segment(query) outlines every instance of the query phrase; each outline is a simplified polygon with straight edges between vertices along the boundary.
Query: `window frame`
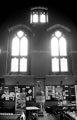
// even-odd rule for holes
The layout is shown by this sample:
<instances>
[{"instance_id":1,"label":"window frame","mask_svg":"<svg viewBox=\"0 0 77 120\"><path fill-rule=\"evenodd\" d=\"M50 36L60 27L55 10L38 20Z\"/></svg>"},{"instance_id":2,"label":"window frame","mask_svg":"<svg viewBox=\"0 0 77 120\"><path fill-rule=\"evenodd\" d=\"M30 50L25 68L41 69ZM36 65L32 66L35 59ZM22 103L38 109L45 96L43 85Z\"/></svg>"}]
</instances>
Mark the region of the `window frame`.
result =
<instances>
[{"instance_id":1,"label":"window frame","mask_svg":"<svg viewBox=\"0 0 77 120\"><path fill-rule=\"evenodd\" d=\"M14 30L11 32L10 33L8 41L7 50L8 48L7 62L7 64L6 73L10 75L27 75L31 74L31 68L30 70L31 66L31 57L30 59L31 55L31 49L30 51L31 41L30 43L31 39L31 34L27 29L23 28L21 28L21 25L20 27L15 30ZM15 58L15 57L11 55L12 41L13 37L15 36L18 31L23 31L25 35L26 34L27 35L28 43L28 56L27 57L23 56L21 56L21 57L24 58L22 57L27 58L27 72L19 72L21 71L16 72L12 72L11 69L11 58ZM16 58L19 58L20 56L16 56Z\"/></svg>"},{"instance_id":2,"label":"window frame","mask_svg":"<svg viewBox=\"0 0 77 120\"><path fill-rule=\"evenodd\" d=\"M48 9L46 8L40 7L36 7L31 9L30 18L30 23L33 24L44 24L48 23ZM38 18L38 22L34 22L33 17L34 13L35 15L37 12ZM41 22L41 13L45 15L45 22Z\"/></svg>"},{"instance_id":3,"label":"window frame","mask_svg":"<svg viewBox=\"0 0 77 120\"><path fill-rule=\"evenodd\" d=\"M70 54L69 54L71 49L69 48L71 48L70 45L70 39L69 41L70 38L69 33L66 33L68 32L60 28L58 28L56 29L52 31L51 31L49 39L50 43L51 43L52 36L56 31L61 31L61 32L64 36L66 38L67 48L67 56L63 56L65 57L58 55L60 56L52 56L51 53L51 44L50 45L49 43L50 49L50 63L49 74L56 75L67 75L72 73L72 62ZM59 69L60 69L60 59L63 58L67 58L68 70L68 71L61 72L60 70L58 71L60 72L55 72L57 71L53 72L52 69L52 64L51 60L54 58L58 58L59 60Z\"/></svg>"}]
</instances>

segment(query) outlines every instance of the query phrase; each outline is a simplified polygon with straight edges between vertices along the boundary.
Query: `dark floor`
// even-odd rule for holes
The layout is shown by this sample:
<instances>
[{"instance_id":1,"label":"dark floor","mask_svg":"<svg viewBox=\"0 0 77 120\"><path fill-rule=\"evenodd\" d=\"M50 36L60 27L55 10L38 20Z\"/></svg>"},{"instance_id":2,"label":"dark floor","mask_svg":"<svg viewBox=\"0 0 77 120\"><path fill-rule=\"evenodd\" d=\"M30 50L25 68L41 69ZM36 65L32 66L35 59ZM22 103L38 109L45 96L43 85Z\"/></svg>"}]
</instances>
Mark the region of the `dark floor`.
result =
<instances>
[{"instance_id":1,"label":"dark floor","mask_svg":"<svg viewBox=\"0 0 77 120\"><path fill-rule=\"evenodd\" d=\"M49 114L44 111L43 114L43 116L42 117L38 117L38 120L59 120L56 118L57 117L52 114Z\"/></svg>"},{"instance_id":2,"label":"dark floor","mask_svg":"<svg viewBox=\"0 0 77 120\"><path fill-rule=\"evenodd\" d=\"M43 115L42 116L38 116L37 119L33 119L29 118L31 119L27 118L29 119L26 118L26 120L61 120L57 118L59 117L55 117L57 116L53 114L46 113L46 111L43 111ZM0 120L20 120L20 116L19 118L18 115L0 115Z\"/></svg>"}]
</instances>

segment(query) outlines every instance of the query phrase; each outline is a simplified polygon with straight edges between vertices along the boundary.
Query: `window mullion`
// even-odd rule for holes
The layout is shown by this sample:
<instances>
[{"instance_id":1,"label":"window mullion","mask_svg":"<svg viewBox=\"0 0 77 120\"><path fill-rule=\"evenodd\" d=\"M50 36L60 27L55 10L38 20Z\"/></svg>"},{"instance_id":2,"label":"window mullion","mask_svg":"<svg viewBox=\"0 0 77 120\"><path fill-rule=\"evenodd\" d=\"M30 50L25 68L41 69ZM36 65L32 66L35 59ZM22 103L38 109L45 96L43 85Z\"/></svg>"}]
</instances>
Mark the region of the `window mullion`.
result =
<instances>
[{"instance_id":1,"label":"window mullion","mask_svg":"<svg viewBox=\"0 0 77 120\"><path fill-rule=\"evenodd\" d=\"M60 49L59 38L57 38L58 40L58 53L59 65L59 73L61 71L61 67L60 60L61 59L60 54Z\"/></svg>"},{"instance_id":2,"label":"window mullion","mask_svg":"<svg viewBox=\"0 0 77 120\"><path fill-rule=\"evenodd\" d=\"M21 46L20 48L21 43L21 39L19 39L19 52L18 63L18 72L20 72L20 58L21 58L20 54L20 50Z\"/></svg>"},{"instance_id":3,"label":"window mullion","mask_svg":"<svg viewBox=\"0 0 77 120\"><path fill-rule=\"evenodd\" d=\"M61 72L61 57L59 55L59 72Z\"/></svg>"},{"instance_id":4,"label":"window mullion","mask_svg":"<svg viewBox=\"0 0 77 120\"><path fill-rule=\"evenodd\" d=\"M38 23L40 23L40 12L38 12Z\"/></svg>"}]
</instances>

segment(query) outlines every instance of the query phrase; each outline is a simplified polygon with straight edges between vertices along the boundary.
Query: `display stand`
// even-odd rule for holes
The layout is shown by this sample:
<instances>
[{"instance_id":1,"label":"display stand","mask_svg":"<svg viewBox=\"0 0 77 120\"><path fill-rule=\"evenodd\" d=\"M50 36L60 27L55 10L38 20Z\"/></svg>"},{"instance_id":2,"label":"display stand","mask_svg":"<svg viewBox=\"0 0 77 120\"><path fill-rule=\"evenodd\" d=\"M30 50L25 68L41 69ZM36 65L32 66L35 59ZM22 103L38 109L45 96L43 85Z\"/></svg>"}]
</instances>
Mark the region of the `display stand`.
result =
<instances>
[{"instance_id":1,"label":"display stand","mask_svg":"<svg viewBox=\"0 0 77 120\"><path fill-rule=\"evenodd\" d=\"M20 93L16 93L15 106L15 113L21 114L23 111L25 114L26 110L26 96L25 92L23 93L24 92Z\"/></svg>"},{"instance_id":2,"label":"display stand","mask_svg":"<svg viewBox=\"0 0 77 120\"><path fill-rule=\"evenodd\" d=\"M39 112L42 116L43 114L45 101L45 97L44 86L44 79L36 78L35 81L35 93L36 103L38 103L40 107L40 110Z\"/></svg>"},{"instance_id":3,"label":"display stand","mask_svg":"<svg viewBox=\"0 0 77 120\"><path fill-rule=\"evenodd\" d=\"M40 105L40 111L43 112L44 110L45 98L45 96L36 96L36 103L39 103Z\"/></svg>"},{"instance_id":4,"label":"display stand","mask_svg":"<svg viewBox=\"0 0 77 120\"><path fill-rule=\"evenodd\" d=\"M75 90L76 102L76 116L77 114L77 85L75 85Z\"/></svg>"}]
</instances>

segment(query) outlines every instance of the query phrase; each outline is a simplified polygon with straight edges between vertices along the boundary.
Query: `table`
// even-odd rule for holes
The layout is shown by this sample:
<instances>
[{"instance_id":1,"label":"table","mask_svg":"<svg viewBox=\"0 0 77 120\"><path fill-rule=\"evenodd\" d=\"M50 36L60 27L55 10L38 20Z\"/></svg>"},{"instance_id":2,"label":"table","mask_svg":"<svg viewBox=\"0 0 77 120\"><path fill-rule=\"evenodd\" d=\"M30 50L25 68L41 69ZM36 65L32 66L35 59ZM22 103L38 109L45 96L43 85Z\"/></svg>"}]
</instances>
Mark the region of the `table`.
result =
<instances>
[{"instance_id":1,"label":"table","mask_svg":"<svg viewBox=\"0 0 77 120\"><path fill-rule=\"evenodd\" d=\"M30 106L25 108L27 109L25 110L38 110L41 109L35 106Z\"/></svg>"},{"instance_id":2,"label":"table","mask_svg":"<svg viewBox=\"0 0 77 120\"><path fill-rule=\"evenodd\" d=\"M37 111L37 112L41 109L35 106L28 106L30 107L26 107L26 111L30 111L28 113L27 120L30 120L31 117L33 112L36 111Z\"/></svg>"}]
</instances>

